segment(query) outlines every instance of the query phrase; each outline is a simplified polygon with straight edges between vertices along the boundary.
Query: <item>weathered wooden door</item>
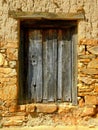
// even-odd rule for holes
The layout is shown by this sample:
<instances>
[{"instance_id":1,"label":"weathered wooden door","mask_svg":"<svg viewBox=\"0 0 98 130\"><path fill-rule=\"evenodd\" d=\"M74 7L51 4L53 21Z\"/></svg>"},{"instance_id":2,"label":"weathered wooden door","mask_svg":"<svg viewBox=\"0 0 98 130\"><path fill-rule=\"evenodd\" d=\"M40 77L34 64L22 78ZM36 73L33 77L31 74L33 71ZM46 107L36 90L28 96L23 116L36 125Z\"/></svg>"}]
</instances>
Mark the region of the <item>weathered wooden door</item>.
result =
<instances>
[{"instance_id":1,"label":"weathered wooden door","mask_svg":"<svg viewBox=\"0 0 98 130\"><path fill-rule=\"evenodd\" d=\"M46 27L47 28L42 28L36 29L32 28L24 29L21 33L22 40L20 46L20 75L20 90L19 90L22 101L26 102L30 101L31 102L54 102L59 101L63 102L64 101L73 102L73 104L76 104L77 93L75 77L76 71L75 63L76 57L76 46L75 41L76 43L76 37L75 28L70 27L60 28L50 28L50 29Z\"/></svg>"},{"instance_id":2,"label":"weathered wooden door","mask_svg":"<svg viewBox=\"0 0 98 130\"><path fill-rule=\"evenodd\" d=\"M30 99L31 100L35 102L40 102L44 101L48 102L52 101L53 102L58 100L65 101L71 101L72 99L72 50L71 33L69 28L65 28L67 29L44 29L36 30L38 29L29 30L28 33L28 63L27 80L28 92L28 96Z\"/></svg>"}]
</instances>

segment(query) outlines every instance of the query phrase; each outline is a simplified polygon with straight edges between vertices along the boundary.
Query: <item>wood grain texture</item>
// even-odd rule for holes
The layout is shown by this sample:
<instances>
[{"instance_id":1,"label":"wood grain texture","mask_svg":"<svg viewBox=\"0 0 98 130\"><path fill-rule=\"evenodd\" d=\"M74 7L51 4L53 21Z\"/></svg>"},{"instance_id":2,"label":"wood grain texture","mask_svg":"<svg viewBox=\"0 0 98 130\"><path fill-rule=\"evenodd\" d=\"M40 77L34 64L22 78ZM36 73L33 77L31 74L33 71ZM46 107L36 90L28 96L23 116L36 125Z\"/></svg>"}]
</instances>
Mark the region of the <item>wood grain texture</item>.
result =
<instances>
[{"instance_id":1,"label":"wood grain texture","mask_svg":"<svg viewBox=\"0 0 98 130\"><path fill-rule=\"evenodd\" d=\"M30 71L29 69L29 77L30 83L28 84L32 85L28 87L31 87L31 91L32 99L34 99L34 101L39 102L42 100L42 39L41 34L39 30L36 30L29 32L30 37L29 35L29 59L30 57L29 62L30 62L29 67Z\"/></svg>"},{"instance_id":2,"label":"wood grain texture","mask_svg":"<svg viewBox=\"0 0 98 130\"><path fill-rule=\"evenodd\" d=\"M73 105L77 105L78 101L77 103L77 30L74 28L72 28L71 31L71 35L72 39L71 37L72 47L72 103Z\"/></svg>"},{"instance_id":3,"label":"wood grain texture","mask_svg":"<svg viewBox=\"0 0 98 130\"><path fill-rule=\"evenodd\" d=\"M63 62L62 67L62 76L63 74L62 79L63 77L62 81L64 81L62 83L63 87L62 85L63 89L63 100L66 101L71 101L71 94L72 90L71 92L72 82L72 72L71 74L72 66L72 61L71 63L72 58L71 60L72 57L71 54L72 56L71 51L72 51L71 48L71 43L70 34L70 30L69 29L65 29L67 30L62 32L63 46L62 57L63 61L62 64Z\"/></svg>"},{"instance_id":4,"label":"wood grain texture","mask_svg":"<svg viewBox=\"0 0 98 130\"><path fill-rule=\"evenodd\" d=\"M26 76L20 84L23 86L21 90L21 96L26 95L22 92L28 93L28 99L30 99L32 103L33 102L44 102L42 101L49 102L54 102L58 100L63 101L73 102L73 104L77 104L77 90L76 83L77 85L76 78L76 35L75 28L70 27L62 29L55 28L57 29L47 29L49 28L43 29L28 29L28 36L26 35L24 36L28 37L28 41L25 41L25 45L21 45L22 49L25 46L25 50L28 49L28 51L24 51L23 53L28 53L26 57L29 56L26 59L24 54L20 56L22 57L20 58L25 58L25 61L23 60L21 64L26 63L26 60L28 60L28 66L23 65L26 66L21 70L22 75L20 76L21 78L26 69L27 73L28 72ZM27 80L27 84L24 83L26 83L25 81Z\"/></svg>"},{"instance_id":5,"label":"wood grain texture","mask_svg":"<svg viewBox=\"0 0 98 130\"><path fill-rule=\"evenodd\" d=\"M36 12L32 13L34 12L30 12L16 11L13 10L8 12L10 17L12 17L16 19L37 19L37 20L41 19L45 19L58 20L58 19L65 20L75 20L84 19L84 11L79 12L75 13L56 13L42 12Z\"/></svg>"},{"instance_id":6,"label":"wood grain texture","mask_svg":"<svg viewBox=\"0 0 98 130\"><path fill-rule=\"evenodd\" d=\"M49 101L53 101L56 100L56 96L57 80L57 38L55 29L54 31L52 30L48 30L50 31L46 31L45 34L45 39L44 39L46 44L44 46L46 47L43 49L47 48L46 51L47 49L47 53L44 53L44 61L45 63L43 69L44 71L44 86L45 84L44 88L45 92L44 90L44 97L46 94L46 97L43 98L46 98L47 96L47 100ZM47 80L45 80L46 77ZM47 91L46 89L47 87Z\"/></svg>"},{"instance_id":7,"label":"wood grain texture","mask_svg":"<svg viewBox=\"0 0 98 130\"><path fill-rule=\"evenodd\" d=\"M72 80L72 76L71 72L72 68L71 69L72 65L71 58L72 58L71 53L71 48L72 50L71 46L70 31L71 30L68 29L64 30L60 30L59 33L59 39L58 52L59 50L58 55L58 97L61 98L62 96L62 100L65 101L71 101L71 91L72 83L71 85Z\"/></svg>"}]
</instances>

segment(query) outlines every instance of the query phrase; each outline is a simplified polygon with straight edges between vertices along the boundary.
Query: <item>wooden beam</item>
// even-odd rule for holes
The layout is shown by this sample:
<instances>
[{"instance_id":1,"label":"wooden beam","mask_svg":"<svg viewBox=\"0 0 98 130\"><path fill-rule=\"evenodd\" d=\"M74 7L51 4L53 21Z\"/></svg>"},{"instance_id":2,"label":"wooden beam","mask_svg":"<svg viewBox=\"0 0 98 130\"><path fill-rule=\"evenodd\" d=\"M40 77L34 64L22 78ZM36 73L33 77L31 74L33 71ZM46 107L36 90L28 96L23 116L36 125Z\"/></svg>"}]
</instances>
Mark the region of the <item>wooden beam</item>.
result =
<instances>
[{"instance_id":1,"label":"wooden beam","mask_svg":"<svg viewBox=\"0 0 98 130\"><path fill-rule=\"evenodd\" d=\"M83 12L71 13L60 13L54 14L56 13L42 12L29 12L15 11L9 11L9 16L14 18L17 19L21 19L19 20L26 19L32 19L39 20L43 19L56 20L77 20L84 19L84 13Z\"/></svg>"}]
</instances>

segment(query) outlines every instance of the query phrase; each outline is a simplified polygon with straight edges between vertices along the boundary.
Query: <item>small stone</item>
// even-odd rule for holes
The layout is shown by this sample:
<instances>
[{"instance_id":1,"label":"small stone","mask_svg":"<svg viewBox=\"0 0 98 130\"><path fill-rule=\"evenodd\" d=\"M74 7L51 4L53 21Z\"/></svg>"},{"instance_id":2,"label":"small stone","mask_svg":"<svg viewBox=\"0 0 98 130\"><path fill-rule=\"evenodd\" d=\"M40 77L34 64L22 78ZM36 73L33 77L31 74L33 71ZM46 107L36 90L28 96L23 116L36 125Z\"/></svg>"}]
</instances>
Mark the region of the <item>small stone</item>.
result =
<instances>
[{"instance_id":1,"label":"small stone","mask_svg":"<svg viewBox=\"0 0 98 130\"><path fill-rule=\"evenodd\" d=\"M0 65L1 67L4 63L4 58L3 54L0 53Z\"/></svg>"},{"instance_id":2,"label":"small stone","mask_svg":"<svg viewBox=\"0 0 98 130\"><path fill-rule=\"evenodd\" d=\"M95 83L96 80L89 77L82 77L81 76L80 81L84 82L84 83L89 85Z\"/></svg>"},{"instance_id":3,"label":"small stone","mask_svg":"<svg viewBox=\"0 0 98 130\"><path fill-rule=\"evenodd\" d=\"M98 70L98 58L96 59L94 59L90 62L89 63L87 67L90 68L97 68Z\"/></svg>"},{"instance_id":4,"label":"small stone","mask_svg":"<svg viewBox=\"0 0 98 130\"><path fill-rule=\"evenodd\" d=\"M36 104L37 112L44 113L53 113L57 111L57 105L53 104Z\"/></svg>"},{"instance_id":5,"label":"small stone","mask_svg":"<svg viewBox=\"0 0 98 130\"><path fill-rule=\"evenodd\" d=\"M71 111L74 107L69 105L68 107L66 104L60 104L58 107L58 111L59 115L61 113L67 113Z\"/></svg>"},{"instance_id":6,"label":"small stone","mask_svg":"<svg viewBox=\"0 0 98 130\"><path fill-rule=\"evenodd\" d=\"M16 66L16 61L9 61L9 65L12 69L13 68Z\"/></svg>"},{"instance_id":7,"label":"small stone","mask_svg":"<svg viewBox=\"0 0 98 130\"><path fill-rule=\"evenodd\" d=\"M0 50L0 52L4 53L4 52L7 50L4 49Z\"/></svg>"},{"instance_id":8,"label":"small stone","mask_svg":"<svg viewBox=\"0 0 98 130\"><path fill-rule=\"evenodd\" d=\"M78 55L82 55L85 54L85 47L86 46L83 45L79 46L78 51Z\"/></svg>"},{"instance_id":9,"label":"small stone","mask_svg":"<svg viewBox=\"0 0 98 130\"><path fill-rule=\"evenodd\" d=\"M0 50L1 48L2 47L7 43L3 42L0 42Z\"/></svg>"},{"instance_id":10,"label":"small stone","mask_svg":"<svg viewBox=\"0 0 98 130\"><path fill-rule=\"evenodd\" d=\"M86 38L80 40L80 44L85 45L98 45L98 40L92 39L84 39Z\"/></svg>"},{"instance_id":11,"label":"small stone","mask_svg":"<svg viewBox=\"0 0 98 130\"><path fill-rule=\"evenodd\" d=\"M17 99L17 94L18 94L17 90L17 86L15 85L9 85L5 87L4 87L2 95L2 99L5 100L11 100L14 99L12 100Z\"/></svg>"},{"instance_id":12,"label":"small stone","mask_svg":"<svg viewBox=\"0 0 98 130\"><path fill-rule=\"evenodd\" d=\"M0 77L0 82L2 85L5 81L7 85L16 84L17 82L17 78L15 77L8 77L4 78L5 77L1 78Z\"/></svg>"},{"instance_id":13,"label":"small stone","mask_svg":"<svg viewBox=\"0 0 98 130\"><path fill-rule=\"evenodd\" d=\"M4 66L7 66L8 65L8 61L6 60L5 59Z\"/></svg>"},{"instance_id":14,"label":"small stone","mask_svg":"<svg viewBox=\"0 0 98 130\"><path fill-rule=\"evenodd\" d=\"M24 120L25 122L25 116L11 116L13 117L9 117L5 118L5 123L4 121L3 126L7 126L5 127L12 126L21 126L23 122Z\"/></svg>"},{"instance_id":15,"label":"small stone","mask_svg":"<svg viewBox=\"0 0 98 130\"><path fill-rule=\"evenodd\" d=\"M98 79L98 75L95 75L94 78L97 79Z\"/></svg>"},{"instance_id":16,"label":"small stone","mask_svg":"<svg viewBox=\"0 0 98 130\"><path fill-rule=\"evenodd\" d=\"M85 104L88 105L98 105L98 96L96 95L92 96L90 95L86 95L85 98Z\"/></svg>"},{"instance_id":17,"label":"small stone","mask_svg":"<svg viewBox=\"0 0 98 130\"><path fill-rule=\"evenodd\" d=\"M95 128L95 125L89 125L89 128Z\"/></svg>"},{"instance_id":18,"label":"small stone","mask_svg":"<svg viewBox=\"0 0 98 130\"><path fill-rule=\"evenodd\" d=\"M94 88L94 92L97 92L98 94L98 83L96 83Z\"/></svg>"},{"instance_id":19,"label":"small stone","mask_svg":"<svg viewBox=\"0 0 98 130\"><path fill-rule=\"evenodd\" d=\"M0 67L0 76L5 77L6 77L6 78L10 76L10 77L18 75L17 74L16 69L6 68Z\"/></svg>"},{"instance_id":20,"label":"small stone","mask_svg":"<svg viewBox=\"0 0 98 130\"><path fill-rule=\"evenodd\" d=\"M21 112L25 112L26 108L26 105L19 105L18 107L18 111Z\"/></svg>"},{"instance_id":21,"label":"small stone","mask_svg":"<svg viewBox=\"0 0 98 130\"><path fill-rule=\"evenodd\" d=\"M7 50L7 57L11 60L17 60L18 58L18 50L17 49L9 48Z\"/></svg>"},{"instance_id":22,"label":"small stone","mask_svg":"<svg viewBox=\"0 0 98 130\"><path fill-rule=\"evenodd\" d=\"M82 97L79 101L79 106L82 107L86 104L85 103Z\"/></svg>"},{"instance_id":23,"label":"small stone","mask_svg":"<svg viewBox=\"0 0 98 130\"><path fill-rule=\"evenodd\" d=\"M89 116L94 116L96 113L96 108L92 106L86 106L83 110L83 111L81 115L82 117Z\"/></svg>"},{"instance_id":24,"label":"small stone","mask_svg":"<svg viewBox=\"0 0 98 130\"><path fill-rule=\"evenodd\" d=\"M8 41L8 43L4 46L7 48L17 48L18 46L18 42L16 41Z\"/></svg>"},{"instance_id":25,"label":"small stone","mask_svg":"<svg viewBox=\"0 0 98 130\"><path fill-rule=\"evenodd\" d=\"M31 113L35 111L35 105L33 104L27 104L26 107L26 112L29 113L30 112Z\"/></svg>"},{"instance_id":26,"label":"small stone","mask_svg":"<svg viewBox=\"0 0 98 130\"><path fill-rule=\"evenodd\" d=\"M12 106L17 106L17 99L15 100L7 100L4 102L4 106L8 108Z\"/></svg>"},{"instance_id":27,"label":"small stone","mask_svg":"<svg viewBox=\"0 0 98 130\"><path fill-rule=\"evenodd\" d=\"M81 62L87 63L90 62L90 59L79 59L80 63Z\"/></svg>"},{"instance_id":28,"label":"small stone","mask_svg":"<svg viewBox=\"0 0 98 130\"><path fill-rule=\"evenodd\" d=\"M13 113L11 112L16 112L17 108L17 106L15 105L11 105L9 109L9 112Z\"/></svg>"},{"instance_id":29,"label":"small stone","mask_svg":"<svg viewBox=\"0 0 98 130\"><path fill-rule=\"evenodd\" d=\"M83 68L82 67L81 72L85 74L90 74L90 75L94 74L98 74L98 69L85 68Z\"/></svg>"},{"instance_id":30,"label":"small stone","mask_svg":"<svg viewBox=\"0 0 98 130\"><path fill-rule=\"evenodd\" d=\"M78 67L80 68L84 67L84 64L82 63L78 63Z\"/></svg>"},{"instance_id":31,"label":"small stone","mask_svg":"<svg viewBox=\"0 0 98 130\"><path fill-rule=\"evenodd\" d=\"M85 93L85 92L89 92L93 91L93 88L88 86L83 86L82 84L81 88L80 85L78 88L78 92Z\"/></svg>"},{"instance_id":32,"label":"small stone","mask_svg":"<svg viewBox=\"0 0 98 130\"><path fill-rule=\"evenodd\" d=\"M88 48L88 51L93 54L98 55L98 46L93 46L95 47Z\"/></svg>"},{"instance_id":33,"label":"small stone","mask_svg":"<svg viewBox=\"0 0 98 130\"><path fill-rule=\"evenodd\" d=\"M85 55L81 55L80 54L79 59L91 59L96 57L96 56L92 54L89 54Z\"/></svg>"},{"instance_id":34,"label":"small stone","mask_svg":"<svg viewBox=\"0 0 98 130\"><path fill-rule=\"evenodd\" d=\"M0 99L4 98L3 97L3 87L0 87Z\"/></svg>"}]
</instances>

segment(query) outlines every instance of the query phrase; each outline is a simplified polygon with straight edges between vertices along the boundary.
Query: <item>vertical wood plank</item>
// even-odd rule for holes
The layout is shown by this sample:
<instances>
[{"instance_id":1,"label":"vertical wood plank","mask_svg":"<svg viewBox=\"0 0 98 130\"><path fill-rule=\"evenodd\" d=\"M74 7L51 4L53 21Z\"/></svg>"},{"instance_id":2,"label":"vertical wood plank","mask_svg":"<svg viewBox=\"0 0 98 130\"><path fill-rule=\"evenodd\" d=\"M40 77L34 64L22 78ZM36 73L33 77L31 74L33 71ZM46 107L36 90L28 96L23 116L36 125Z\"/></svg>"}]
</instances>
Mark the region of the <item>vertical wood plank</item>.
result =
<instances>
[{"instance_id":1,"label":"vertical wood plank","mask_svg":"<svg viewBox=\"0 0 98 130\"><path fill-rule=\"evenodd\" d=\"M48 77L48 67L47 69L48 65L47 67L48 56L47 58L48 52L48 43L46 39L47 39L47 32L49 31L44 32L46 31L43 31L43 101L46 102L47 102L48 96L48 84L47 86L49 78Z\"/></svg>"},{"instance_id":2,"label":"vertical wood plank","mask_svg":"<svg viewBox=\"0 0 98 130\"><path fill-rule=\"evenodd\" d=\"M43 70L44 70L44 84L45 85L47 86L44 86L44 99L46 97L48 101L54 101L56 100L56 96L57 80L57 34L56 30L50 30L45 32L46 33L45 36L45 40L44 38L46 49L47 47L46 51L47 49L46 53L44 50L44 59L47 60L43 62L45 62ZM46 77L47 80L45 80ZM47 87L47 91L46 89Z\"/></svg>"},{"instance_id":3,"label":"vertical wood plank","mask_svg":"<svg viewBox=\"0 0 98 130\"><path fill-rule=\"evenodd\" d=\"M37 102L41 102L42 100L42 36L40 31L38 30L34 30L30 32L29 33L29 69L28 71L29 75L28 73L29 77L29 81L28 85L30 89L31 87L31 96L32 100L36 101Z\"/></svg>"},{"instance_id":4,"label":"vertical wood plank","mask_svg":"<svg viewBox=\"0 0 98 130\"><path fill-rule=\"evenodd\" d=\"M59 30L58 33L58 82L57 95L58 100L61 100L62 98L62 91L63 93L62 88L62 59L63 61L62 56L62 47L63 43L62 34L62 30Z\"/></svg>"},{"instance_id":5,"label":"vertical wood plank","mask_svg":"<svg viewBox=\"0 0 98 130\"><path fill-rule=\"evenodd\" d=\"M72 28L71 27L71 32L72 42L71 40L72 44L72 103L73 105L77 105L77 32L76 27Z\"/></svg>"},{"instance_id":6,"label":"vertical wood plank","mask_svg":"<svg viewBox=\"0 0 98 130\"><path fill-rule=\"evenodd\" d=\"M57 68L58 64L57 63L58 57L57 50L58 46L57 39L57 30L54 30L53 33L53 57L52 55L53 59L53 80L54 94L53 92L54 96L54 99L56 102L57 98L57 73L58 69ZM51 95L51 90L50 93Z\"/></svg>"},{"instance_id":7,"label":"vertical wood plank","mask_svg":"<svg viewBox=\"0 0 98 130\"><path fill-rule=\"evenodd\" d=\"M68 29L67 28L64 32L62 29L62 38L63 42L62 47L63 45L62 50L62 80L63 94L63 100L66 101L71 101L71 94L72 90L71 92L72 86L72 76L71 72L72 68L72 58L71 60L72 56L71 57L72 53L71 43L70 34L70 30Z\"/></svg>"}]
</instances>

